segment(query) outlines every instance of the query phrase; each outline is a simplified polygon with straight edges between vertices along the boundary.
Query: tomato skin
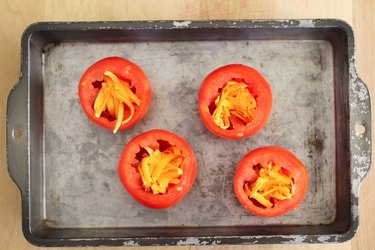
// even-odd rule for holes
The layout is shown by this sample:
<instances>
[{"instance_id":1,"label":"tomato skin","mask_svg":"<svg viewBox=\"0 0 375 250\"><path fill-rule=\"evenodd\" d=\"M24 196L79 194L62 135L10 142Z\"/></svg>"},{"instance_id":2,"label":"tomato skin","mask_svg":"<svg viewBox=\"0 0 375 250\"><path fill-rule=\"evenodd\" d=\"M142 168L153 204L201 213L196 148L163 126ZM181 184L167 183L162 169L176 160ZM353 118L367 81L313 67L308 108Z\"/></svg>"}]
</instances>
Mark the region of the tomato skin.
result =
<instances>
[{"instance_id":1,"label":"tomato skin","mask_svg":"<svg viewBox=\"0 0 375 250\"><path fill-rule=\"evenodd\" d=\"M290 152L288 150L274 146L256 148L255 150L251 151L240 160L234 178L234 190L238 200L248 211L256 215L264 217L272 217L281 215L299 206L307 191L308 187L308 174L306 168L303 163ZM293 180L295 184L295 192L290 200L275 200L275 205L271 208L267 208L255 205L249 198L245 192L243 187L245 182L249 182L251 183L255 182L258 177L253 168L254 165L260 164L265 167L271 159L275 164L279 164L288 171L289 175Z\"/></svg>"},{"instance_id":2,"label":"tomato skin","mask_svg":"<svg viewBox=\"0 0 375 250\"><path fill-rule=\"evenodd\" d=\"M132 197L140 203L149 208L158 209L166 208L174 205L180 201L190 190L194 182L196 175L196 160L192 149L186 141L173 133L163 130L151 130L135 137L125 146L120 159L118 167L118 171L120 179L125 188ZM145 148L143 147L159 148L158 140L167 141L169 144L177 146L181 151L184 157L183 163L180 167L183 171L183 173L178 184L170 184L170 185L166 194L154 194L145 190L142 183L142 180L137 168L139 162L136 160L135 155L140 151L140 147Z\"/></svg>"},{"instance_id":3,"label":"tomato skin","mask_svg":"<svg viewBox=\"0 0 375 250\"><path fill-rule=\"evenodd\" d=\"M230 64L219 68L210 73L203 81L199 90L198 105L199 113L204 124L210 132L226 139L241 139L252 135L258 132L266 123L271 113L272 107L272 93L270 85L258 71L248 66L240 64ZM233 124L233 129L223 129L216 125L212 116L210 113L209 107L216 99L219 93L219 89L223 87L225 83L234 79L243 79L247 85L250 92L255 98L257 102L257 109L255 118L245 126L241 124Z\"/></svg>"},{"instance_id":4,"label":"tomato skin","mask_svg":"<svg viewBox=\"0 0 375 250\"><path fill-rule=\"evenodd\" d=\"M105 71L109 71L115 74L116 76L125 81L130 81L132 86L136 88L136 94L140 99L140 104L136 109L134 115L130 121L121 125L119 131L129 128L138 122L146 114L151 102L151 89L149 81L147 77L140 67L133 63L123 58L117 57L107 57L93 64L85 71L80 80L78 90L79 98L84 112L91 121L104 128L109 130L113 130L116 124L116 120L111 121L102 116L98 118L95 115L93 104L100 89L94 87L92 83L104 81L103 75Z\"/></svg>"}]
</instances>

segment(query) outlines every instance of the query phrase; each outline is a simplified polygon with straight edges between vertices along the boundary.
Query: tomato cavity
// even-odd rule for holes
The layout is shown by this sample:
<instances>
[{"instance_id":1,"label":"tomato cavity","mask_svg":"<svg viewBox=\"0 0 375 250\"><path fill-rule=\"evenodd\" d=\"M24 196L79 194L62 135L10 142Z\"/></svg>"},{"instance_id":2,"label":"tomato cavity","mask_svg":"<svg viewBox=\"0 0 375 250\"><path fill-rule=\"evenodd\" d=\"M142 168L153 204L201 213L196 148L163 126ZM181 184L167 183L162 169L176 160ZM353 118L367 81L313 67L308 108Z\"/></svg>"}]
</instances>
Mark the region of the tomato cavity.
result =
<instances>
[{"instance_id":1,"label":"tomato cavity","mask_svg":"<svg viewBox=\"0 0 375 250\"><path fill-rule=\"evenodd\" d=\"M254 96L250 92L247 85L243 80L239 79L233 79L227 82L222 88L218 90L219 94L215 100L209 106L209 111L213 118L216 125L223 129L233 129L234 123L239 124L245 125L252 121L255 118L257 106L257 102Z\"/></svg>"},{"instance_id":2,"label":"tomato cavity","mask_svg":"<svg viewBox=\"0 0 375 250\"><path fill-rule=\"evenodd\" d=\"M261 164L257 164L252 167L258 177L255 182L245 182L243 188L245 192L248 196L255 206L266 208L272 208L275 204L275 200L283 200L292 199L294 192L294 186L295 186L293 178L290 177L287 170L279 165L272 162L269 162L267 166L262 166Z\"/></svg>"},{"instance_id":3,"label":"tomato cavity","mask_svg":"<svg viewBox=\"0 0 375 250\"><path fill-rule=\"evenodd\" d=\"M140 100L136 94L136 88L131 86L128 82L123 80L119 78L113 73L109 71L104 71L104 77L103 82L96 82L98 81L92 83L93 87L99 89L98 93L95 99L93 106L94 111L97 118L104 117L110 121L116 120L115 126L113 130L113 134L117 132L121 125L130 121L134 115L136 109L140 104Z\"/></svg>"},{"instance_id":4,"label":"tomato cavity","mask_svg":"<svg viewBox=\"0 0 375 250\"><path fill-rule=\"evenodd\" d=\"M95 89L99 89L100 90L102 86L102 82L104 81L94 81L92 84L92 85Z\"/></svg>"},{"instance_id":5,"label":"tomato cavity","mask_svg":"<svg viewBox=\"0 0 375 250\"><path fill-rule=\"evenodd\" d=\"M148 147L141 147L139 152L136 154L136 158L138 161L137 168L142 180L143 186L145 190L154 194L163 194L167 193L169 186L172 185L178 184L183 173L183 171L181 168L184 158L180 149L176 146L170 145L167 141L161 140L157 140L158 145L159 143L159 148L155 149Z\"/></svg>"}]
</instances>

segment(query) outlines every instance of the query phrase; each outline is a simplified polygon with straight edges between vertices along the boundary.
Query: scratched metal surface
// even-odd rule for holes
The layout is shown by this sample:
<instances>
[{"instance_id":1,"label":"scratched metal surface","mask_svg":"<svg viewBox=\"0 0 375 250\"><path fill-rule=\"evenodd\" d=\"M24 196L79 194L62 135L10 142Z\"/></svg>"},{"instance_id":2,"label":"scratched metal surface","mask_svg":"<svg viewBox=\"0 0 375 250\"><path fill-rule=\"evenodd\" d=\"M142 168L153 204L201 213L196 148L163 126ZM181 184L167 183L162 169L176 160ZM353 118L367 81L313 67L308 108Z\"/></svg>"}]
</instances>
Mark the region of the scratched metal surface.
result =
<instances>
[{"instance_id":1,"label":"scratched metal surface","mask_svg":"<svg viewBox=\"0 0 375 250\"><path fill-rule=\"evenodd\" d=\"M279 224L310 225L331 223L336 215L334 106L333 71L333 51L329 42L309 40L275 41L218 41L107 43L62 43L50 48L44 55L44 189L45 217L56 227L117 227L184 226L250 225ZM131 198L122 187L117 174L118 159L125 144L136 135L154 128L160 128L174 132L187 139L195 152L198 164L197 178L190 193L174 207L164 210L151 210L140 205ZM229 63L241 63L256 68L270 83L273 93L273 109L270 119L261 132L249 138L238 141L224 140L209 133L201 122L197 108L197 93L202 79L215 68ZM114 135L90 122L81 109L77 92L78 81L86 68L98 60L108 56L122 56L141 66L150 79L153 92L152 104L145 118L132 128ZM281 217L265 219L251 215L238 202L233 192L233 177L237 162L250 150L264 145L277 145L287 148L303 161L307 167L310 179L308 194L299 208Z\"/></svg>"}]
</instances>

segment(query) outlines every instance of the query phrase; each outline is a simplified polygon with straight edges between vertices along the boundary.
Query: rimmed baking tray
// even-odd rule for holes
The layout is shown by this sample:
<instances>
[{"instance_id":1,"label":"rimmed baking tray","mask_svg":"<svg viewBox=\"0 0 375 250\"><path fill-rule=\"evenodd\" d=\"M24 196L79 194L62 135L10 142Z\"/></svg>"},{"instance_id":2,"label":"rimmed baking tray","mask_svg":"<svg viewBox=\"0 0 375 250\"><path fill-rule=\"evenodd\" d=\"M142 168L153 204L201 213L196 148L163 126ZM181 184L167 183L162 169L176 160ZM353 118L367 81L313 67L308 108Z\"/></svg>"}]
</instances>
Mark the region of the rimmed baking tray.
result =
<instances>
[{"instance_id":1,"label":"rimmed baking tray","mask_svg":"<svg viewBox=\"0 0 375 250\"><path fill-rule=\"evenodd\" d=\"M353 32L346 23L336 20L237 20L233 21L168 21L65 23L38 23L27 28L22 39L21 73L19 81L9 95L7 115L7 145L9 173L21 190L23 233L32 244L46 246L118 245L192 245L225 244L341 242L353 238L358 226L358 201L359 185L369 170L371 159L371 113L369 92L355 72ZM125 144L136 135L154 128L165 129L176 133L188 140L195 152L198 164L197 178L191 191L178 205L166 210L151 210L137 204L124 190L117 176L117 162ZM197 111L197 92L203 78L216 67L231 63L241 63L256 68L270 83L274 95L272 116L262 131L250 138L238 141L224 140L209 133L202 124ZM151 108L145 118L133 128L115 135L96 126L87 119L80 107L77 91L78 81L87 67L106 56L119 56L127 58L141 66L150 78L153 92ZM310 178L309 189L306 197L298 209L276 218L260 218L247 213L236 199L233 190L233 175L239 159L250 150L264 145L276 145L284 147L295 153L307 166Z\"/></svg>"}]
</instances>

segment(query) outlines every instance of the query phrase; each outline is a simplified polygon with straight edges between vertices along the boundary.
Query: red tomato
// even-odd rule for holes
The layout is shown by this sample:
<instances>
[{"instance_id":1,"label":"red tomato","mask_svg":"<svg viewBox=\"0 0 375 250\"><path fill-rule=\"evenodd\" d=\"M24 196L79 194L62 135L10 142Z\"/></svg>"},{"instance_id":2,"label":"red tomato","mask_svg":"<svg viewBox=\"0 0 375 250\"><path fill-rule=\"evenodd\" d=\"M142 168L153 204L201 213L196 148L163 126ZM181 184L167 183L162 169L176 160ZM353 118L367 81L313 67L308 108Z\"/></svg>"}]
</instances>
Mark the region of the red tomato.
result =
<instances>
[{"instance_id":1,"label":"red tomato","mask_svg":"<svg viewBox=\"0 0 375 250\"><path fill-rule=\"evenodd\" d=\"M152 130L139 135L134 138L125 146L120 159L118 167L119 176L125 188L134 199L145 206L156 209L166 208L174 205L178 202L188 193L192 186L196 175L196 160L193 152L190 146L185 140L170 132L162 130ZM150 190L146 190L140 171L142 160L147 153L146 148L163 151L171 147L175 147L182 153L183 159L181 164L179 167L182 171L182 173L177 184L169 183L165 193L159 193L155 194Z\"/></svg>"},{"instance_id":2,"label":"red tomato","mask_svg":"<svg viewBox=\"0 0 375 250\"><path fill-rule=\"evenodd\" d=\"M203 81L200 88L198 104L199 108L199 112L204 124L208 130L217 135L229 139L241 139L252 135L259 131L266 123L270 115L272 107L272 94L270 86L260 73L250 67L239 64L234 64L221 67L210 73ZM230 126L225 129L221 127L216 123L213 115L215 112L215 100L222 95L223 88L229 81L235 81L244 83L250 93L251 99L256 101L256 108L253 107L252 114L246 119L239 119L239 115L234 115L236 110L231 110L230 121Z\"/></svg>"},{"instance_id":3,"label":"red tomato","mask_svg":"<svg viewBox=\"0 0 375 250\"><path fill-rule=\"evenodd\" d=\"M239 163L234 178L234 190L237 197L241 204L250 212L257 215L265 217L278 216L283 214L295 208L300 204L306 193L308 188L308 174L306 168L303 163L299 160L290 152L282 148L273 146L269 146L256 149L248 153ZM245 186L254 187L256 184L257 180L262 179L260 176L260 169L266 169L270 162L281 167L280 173L281 175L290 177L292 181L292 196L288 199L280 200L276 198L270 199L272 203L272 207L267 207L263 205L256 199L248 195ZM259 188L256 193L260 193Z\"/></svg>"},{"instance_id":4,"label":"red tomato","mask_svg":"<svg viewBox=\"0 0 375 250\"><path fill-rule=\"evenodd\" d=\"M105 80L105 72L110 72L118 78L122 87L126 86L137 98L139 102L138 104L133 104L134 112L131 116L131 110L123 103L121 104L123 108L123 119L121 119L121 125L119 124L118 130L122 130L130 127L137 123L146 113L149 107L151 100L151 90L149 81L147 77L140 67L133 63L123 58L117 57L108 57L97 62L88 68L81 77L78 90L81 105L85 113L91 121L104 128L111 130L115 129L117 121L117 110L115 115L104 108L99 117L95 116L94 104L102 87ZM129 121L123 121L128 117Z\"/></svg>"}]
</instances>

